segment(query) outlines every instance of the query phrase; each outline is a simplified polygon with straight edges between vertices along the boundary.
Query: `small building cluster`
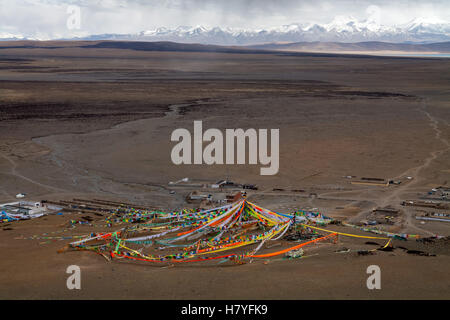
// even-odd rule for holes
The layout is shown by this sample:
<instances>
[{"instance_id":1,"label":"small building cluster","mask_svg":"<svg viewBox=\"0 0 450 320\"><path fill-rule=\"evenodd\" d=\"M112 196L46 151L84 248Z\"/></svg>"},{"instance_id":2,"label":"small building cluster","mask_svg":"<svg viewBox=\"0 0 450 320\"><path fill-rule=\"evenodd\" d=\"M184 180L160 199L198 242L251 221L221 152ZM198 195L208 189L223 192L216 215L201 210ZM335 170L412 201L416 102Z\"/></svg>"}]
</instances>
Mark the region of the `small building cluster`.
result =
<instances>
[{"instance_id":1,"label":"small building cluster","mask_svg":"<svg viewBox=\"0 0 450 320\"><path fill-rule=\"evenodd\" d=\"M51 205L40 202L22 201L0 204L0 212L3 217L17 220L30 219L40 217L49 213L60 210L62 208L55 206Z\"/></svg>"},{"instance_id":2,"label":"small building cluster","mask_svg":"<svg viewBox=\"0 0 450 320\"><path fill-rule=\"evenodd\" d=\"M212 204L225 204L237 202L237 201L247 194L241 191L234 193L226 193L222 192L214 193L203 192L195 190L191 192L187 195L186 200L189 203L202 203L203 205Z\"/></svg>"}]
</instances>

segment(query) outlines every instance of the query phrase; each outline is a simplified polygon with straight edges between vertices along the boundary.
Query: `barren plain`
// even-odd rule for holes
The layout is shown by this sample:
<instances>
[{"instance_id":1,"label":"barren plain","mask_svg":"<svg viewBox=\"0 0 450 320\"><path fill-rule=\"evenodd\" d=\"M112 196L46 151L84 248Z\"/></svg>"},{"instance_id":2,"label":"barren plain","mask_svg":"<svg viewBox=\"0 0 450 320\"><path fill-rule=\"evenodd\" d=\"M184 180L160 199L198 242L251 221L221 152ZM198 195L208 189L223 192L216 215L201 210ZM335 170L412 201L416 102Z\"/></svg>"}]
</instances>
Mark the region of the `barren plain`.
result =
<instances>
[{"instance_id":1,"label":"barren plain","mask_svg":"<svg viewBox=\"0 0 450 320\"><path fill-rule=\"evenodd\" d=\"M190 205L184 201L189 189L169 187L168 182L187 177L193 180L214 182L227 178L233 181L256 184L259 188L248 192L249 200L271 209L286 212L304 208L316 209L331 217L356 223L366 218L374 208L390 206L399 210L398 220L386 230L424 236L450 236L450 223L416 220L417 208L401 206L402 201L419 198L433 188L450 186L450 59L430 58L409 58L257 52L156 51L91 47L85 42L57 42L40 46L11 42L0 45L0 203L15 201L15 195L22 192L35 201L81 198L97 198L136 203L166 210L176 210ZM72 216L66 214L0 225L0 246L3 257L0 263L0 298L5 299L106 299L110 298L131 299L309 299L450 299L449 240L433 245L413 241L394 241L394 245L430 252L437 256L420 256L408 254L402 249L365 256L335 253L336 247L321 245L305 250L312 256L306 259L262 262L234 266L202 265L167 267L111 262L89 252L56 253L70 240L51 241L15 239L60 230ZM259 165L174 165L171 160L171 132L179 127L193 131L193 120L202 120L204 128L280 128L280 169L276 176L260 176ZM72 264L80 265L83 271L82 291L67 291L65 267ZM368 290L366 268L374 263L382 269L382 290ZM374 177L403 182L384 187L351 183L353 177ZM340 245L356 250L372 247L359 240L342 238ZM81 225L73 234L92 232L96 228Z\"/></svg>"}]
</instances>

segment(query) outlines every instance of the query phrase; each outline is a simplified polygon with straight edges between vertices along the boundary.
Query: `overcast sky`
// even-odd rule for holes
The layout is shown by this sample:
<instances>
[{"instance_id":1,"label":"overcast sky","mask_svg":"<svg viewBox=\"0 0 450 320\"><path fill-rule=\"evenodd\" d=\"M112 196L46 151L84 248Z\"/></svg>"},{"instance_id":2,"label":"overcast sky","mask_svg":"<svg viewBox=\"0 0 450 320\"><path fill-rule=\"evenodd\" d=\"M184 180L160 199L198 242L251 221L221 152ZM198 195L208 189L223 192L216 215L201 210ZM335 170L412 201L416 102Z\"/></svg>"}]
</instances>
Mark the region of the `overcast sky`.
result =
<instances>
[{"instance_id":1,"label":"overcast sky","mask_svg":"<svg viewBox=\"0 0 450 320\"><path fill-rule=\"evenodd\" d=\"M312 0L308 1L292 0L145 0L0 0L0 35L5 33L30 35L54 38L80 35L110 33L131 33L163 27L173 28L181 25L215 27L213 26L256 29L268 28L293 23L330 23L335 17L352 16L358 19L377 17L380 23L385 25L402 24L418 17L433 21L450 22L450 0L377 0L368 1L362 0ZM70 30L67 26L68 15L67 10L70 5L78 5L81 13L80 30Z\"/></svg>"}]
</instances>

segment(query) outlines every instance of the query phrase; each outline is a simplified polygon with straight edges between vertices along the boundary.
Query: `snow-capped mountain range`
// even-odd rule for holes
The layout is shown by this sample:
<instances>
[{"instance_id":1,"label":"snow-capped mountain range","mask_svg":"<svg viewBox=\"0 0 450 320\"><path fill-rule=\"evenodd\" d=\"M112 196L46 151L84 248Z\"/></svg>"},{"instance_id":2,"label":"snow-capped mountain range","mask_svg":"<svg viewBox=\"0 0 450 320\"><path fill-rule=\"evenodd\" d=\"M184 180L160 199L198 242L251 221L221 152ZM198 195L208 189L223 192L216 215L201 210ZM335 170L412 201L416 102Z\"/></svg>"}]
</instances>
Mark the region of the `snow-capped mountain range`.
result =
<instances>
[{"instance_id":1,"label":"snow-capped mountain range","mask_svg":"<svg viewBox=\"0 0 450 320\"><path fill-rule=\"evenodd\" d=\"M379 41L400 43L407 42L425 43L450 41L450 23L445 21L429 20L421 18L417 18L407 23L394 26L384 26L371 19L359 20L352 17L338 17L328 24L309 24L295 23L274 28L249 30L250 29L225 28L215 27L209 28L201 26L182 26L172 29L162 27L157 29L144 31L134 34L105 34L74 37L69 39L88 40L124 40L147 41L170 41L188 43L215 44L220 45L247 45L278 42L307 42L311 41L334 42L346 42ZM41 37L21 35L16 35L9 33L2 34L0 29L0 39L5 40L29 39L34 40L46 40L55 39L55 37Z\"/></svg>"}]
</instances>

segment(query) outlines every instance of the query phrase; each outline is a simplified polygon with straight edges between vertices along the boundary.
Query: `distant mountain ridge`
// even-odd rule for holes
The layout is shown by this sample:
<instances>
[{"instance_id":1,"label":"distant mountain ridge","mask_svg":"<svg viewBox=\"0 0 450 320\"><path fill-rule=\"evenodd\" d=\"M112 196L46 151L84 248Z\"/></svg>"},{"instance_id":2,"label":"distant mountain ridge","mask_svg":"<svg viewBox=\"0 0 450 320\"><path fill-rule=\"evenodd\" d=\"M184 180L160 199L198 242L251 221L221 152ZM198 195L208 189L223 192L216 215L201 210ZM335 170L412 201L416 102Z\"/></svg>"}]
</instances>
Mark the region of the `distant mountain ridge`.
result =
<instances>
[{"instance_id":1,"label":"distant mountain ridge","mask_svg":"<svg viewBox=\"0 0 450 320\"><path fill-rule=\"evenodd\" d=\"M450 42L423 44L396 44L380 42L341 43L323 42L311 42L280 44L270 44L247 46L227 46L181 43L162 41L157 42L141 41L104 40L90 41L86 40L78 41L44 41L23 40L19 41L0 41L0 51L11 49L58 49L73 48L96 49L112 49L142 51L179 52L201 52L224 53L247 54L267 54L307 56L344 56L351 53L353 57L369 57L372 55L384 55L389 56L398 51L400 56L403 53L419 53L419 56L433 56L434 53L450 54Z\"/></svg>"},{"instance_id":2,"label":"distant mountain ridge","mask_svg":"<svg viewBox=\"0 0 450 320\"><path fill-rule=\"evenodd\" d=\"M266 50L279 50L284 51L307 52L353 52L357 53L368 52L409 52L434 53L450 53L450 42L444 42L425 44L393 43L373 41L373 42L344 43L336 42L302 42L282 44L274 43L259 45L254 45L248 46L248 48Z\"/></svg>"},{"instance_id":3,"label":"distant mountain ridge","mask_svg":"<svg viewBox=\"0 0 450 320\"><path fill-rule=\"evenodd\" d=\"M207 28L202 26L192 27L183 26L174 29L160 28L154 30L144 31L137 34L120 35L116 34L91 36L81 39L94 40L127 40L150 41L169 41L191 43L226 45L247 45L277 42L310 42L314 41L327 42L351 42L378 41L399 43L408 42L418 43L450 41L450 23L432 23L417 19L403 25L390 27L377 24L369 20L359 21L352 18L344 19L334 19L331 23L322 25L316 24L290 24L275 28L256 30L234 29L227 28L223 29L219 27Z\"/></svg>"},{"instance_id":4,"label":"distant mountain ridge","mask_svg":"<svg viewBox=\"0 0 450 320\"><path fill-rule=\"evenodd\" d=\"M450 41L450 23L445 21L431 21L421 18L417 18L407 23L394 26L388 26L382 25L371 19L359 20L352 17L337 17L328 24L311 24L295 23L273 28L261 29L240 29L213 27L209 28L202 26L182 26L172 29L162 27L157 29L144 31L133 34L105 34L82 36L65 40L121 40L144 41L168 41L190 43L226 45L252 45L277 42L345 42L350 43L354 42L377 41L397 43L425 43ZM55 38L50 36L38 38L31 35L17 35L9 33L4 33L0 32L0 39L7 40L50 40Z\"/></svg>"}]
</instances>

